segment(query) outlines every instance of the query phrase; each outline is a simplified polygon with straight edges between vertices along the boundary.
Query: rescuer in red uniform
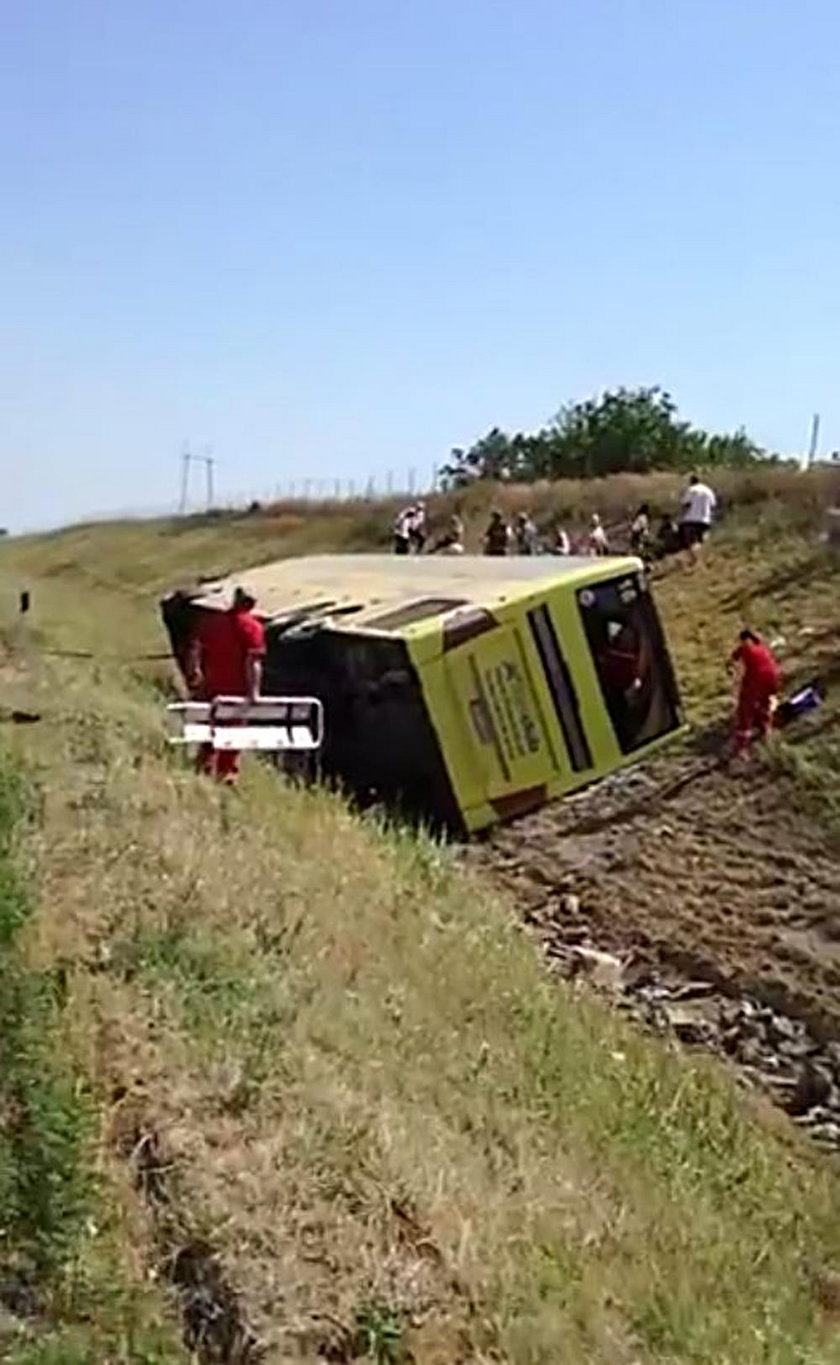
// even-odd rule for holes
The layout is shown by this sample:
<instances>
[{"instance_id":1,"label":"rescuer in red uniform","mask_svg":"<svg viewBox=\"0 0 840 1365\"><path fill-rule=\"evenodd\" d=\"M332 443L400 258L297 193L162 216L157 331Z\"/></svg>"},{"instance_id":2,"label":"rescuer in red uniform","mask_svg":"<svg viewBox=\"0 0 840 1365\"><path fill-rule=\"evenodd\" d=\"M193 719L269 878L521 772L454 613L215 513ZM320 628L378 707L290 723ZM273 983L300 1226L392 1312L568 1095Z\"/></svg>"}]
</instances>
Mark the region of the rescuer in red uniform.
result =
<instances>
[{"instance_id":1,"label":"rescuer in red uniform","mask_svg":"<svg viewBox=\"0 0 840 1365\"><path fill-rule=\"evenodd\" d=\"M261 695L262 663L265 652L265 632L262 624L252 612L257 600L246 589L237 587L232 604L227 611L208 611L203 617L190 648L188 678L191 694L197 699L211 702L218 696L242 696L254 702ZM210 744L201 746L197 761L198 771L232 784L239 772L239 751L216 751Z\"/></svg>"},{"instance_id":2,"label":"rescuer in red uniform","mask_svg":"<svg viewBox=\"0 0 840 1365\"><path fill-rule=\"evenodd\" d=\"M736 756L745 757L753 738L766 738L771 725L773 706L780 687L780 667L769 647L751 630L747 629L740 632L739 644L731 656L731 666L742 665L742 672L735 719L734 749Z\"/></svg>"}]
</instances>

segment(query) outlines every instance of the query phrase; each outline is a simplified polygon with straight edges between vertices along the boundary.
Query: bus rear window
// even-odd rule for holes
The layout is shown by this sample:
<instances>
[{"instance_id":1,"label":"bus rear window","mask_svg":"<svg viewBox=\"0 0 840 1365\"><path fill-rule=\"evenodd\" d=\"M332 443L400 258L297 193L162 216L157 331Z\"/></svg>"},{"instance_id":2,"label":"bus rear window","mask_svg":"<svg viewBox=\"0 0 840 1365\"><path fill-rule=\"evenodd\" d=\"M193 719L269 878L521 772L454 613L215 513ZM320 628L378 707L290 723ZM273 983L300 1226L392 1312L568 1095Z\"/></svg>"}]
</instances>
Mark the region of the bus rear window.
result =
<instances>
[{"instance_id":1,"label":"bus rear window","mask_svg":"<svg viewBox=\"0 0 840 1365\"><path fill-rule=\"evenodd\" d=\"M601 690L622 753L629 754L678 728L680 721L678 692L659 617L642 574L631 574L578 590L578 604Z\"/></svg>"}]
</instances>

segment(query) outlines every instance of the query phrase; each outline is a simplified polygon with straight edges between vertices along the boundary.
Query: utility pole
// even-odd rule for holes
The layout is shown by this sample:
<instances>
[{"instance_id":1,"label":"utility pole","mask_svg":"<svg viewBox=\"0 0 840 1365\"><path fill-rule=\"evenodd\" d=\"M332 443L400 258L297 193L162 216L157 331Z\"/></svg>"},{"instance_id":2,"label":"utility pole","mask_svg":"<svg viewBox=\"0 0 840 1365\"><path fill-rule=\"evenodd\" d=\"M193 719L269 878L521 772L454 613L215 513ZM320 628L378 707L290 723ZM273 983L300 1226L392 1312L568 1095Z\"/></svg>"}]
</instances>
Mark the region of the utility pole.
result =
<instances>
[{"instance_id":1,"label":"utility pole","mask_svg":"<svg viewBox=\"0 0 840 1365\"><path fill-rule=\"evenodd\" d=\"M205 448L206 452L201 458L205 464L206 482L207 510L211 511L214 505L214 476L213 472L215 463L215 459L212 455L212 447L209 446Z\"/></svg>"},{"instance_id":2,"label":"utility pole","mask_svg":"<svg viewBox=\"0 0 840 1365\"><path fill-rule=\"evenodd\" d=\"M812 420L810 443L808 457L808 465L809 469L814 463L816 458L818 444L820 425L820 417L819 413L814 413Z\"/></svg>"},{"instance_id":3,"label":"utility pole","mask_svg":"<svg viewBox=\"0 0 840 1365\"><path fill-rule=\"evenodd\" d=\"M183 446L181 457L181 483L179 507L179 515L183 516L186 510L188 495L189 474L190 464L192 457L189 448L189 443L185 442Z\"/></svg>"},{"instance_id":4,"label":"utility pole","mask_svg":"<svg viewBox=\"0 0 840 1365\"><path fill-rule=\"evenodd\" d=\"M212 454L212 446L205 447L205 453L200 455L191 452L189 442L185 442L183 448L181 456L181 485L180 492L179 513L182 517L186 512L188 504L190 475L192 464L204 464L205 468L206 486L207 510L212 510L214 503L214 467L216 462Z\"/></svg>"}]
</instances>

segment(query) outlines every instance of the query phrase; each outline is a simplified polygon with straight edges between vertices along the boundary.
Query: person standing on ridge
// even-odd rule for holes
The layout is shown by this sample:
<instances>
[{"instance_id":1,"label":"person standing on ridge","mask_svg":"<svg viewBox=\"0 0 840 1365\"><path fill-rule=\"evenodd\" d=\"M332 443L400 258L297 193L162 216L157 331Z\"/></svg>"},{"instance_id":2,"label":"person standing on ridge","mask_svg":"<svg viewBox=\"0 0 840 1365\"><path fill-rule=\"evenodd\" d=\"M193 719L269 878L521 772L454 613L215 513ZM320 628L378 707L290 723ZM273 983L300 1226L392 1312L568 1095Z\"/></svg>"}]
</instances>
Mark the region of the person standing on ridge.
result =
<instances>
[{"instance_id":1,"label":"person standing on ridge","mask_svg":"<svg viewBox=\"0 0 840 1365\"><path fill-rule=\"evenodd\" d=\"M521 512L517 515L514 532L518 555L534 555L540 552L539 533L536 525L528 513Z\"/></svg>"},{"instance_id":2,"label":"person standing on ridge","mask_svg":"<svg viewBox=\"0 0 840 1365\"><path fill-rule=\"evenodd\" d=\"M647 563L651 556L652 547L650 525L650 509L648 503L643 503L638 509L630 527L630 545L632 553Z\"/></svg>"},{"instance_id":3,"label":"person standing on ridge","mask_svg":"<svg viewBox=\"0 0 840 1365\"><path fill-rule=\"evenodd\" d=\"M411 547L411 531L414 512L414 507L406 507L397 513L393 523L393 545L394 553L398 555L409 555Z\"/></svg>"},{"instance_id":4,"label":"person standing on ridge","mask_svg":"<svg viewBox=\"0 0 840 1365\"><path fill-rule=\"evenodd\" d=\"M484 539L484 552L485 556L499 557L507 555L511 538L511 531L500 510L495 509L492 513Z\"/></svg>"},{"instance_id":5,"label":"person standing on ridge","mask_svg":"<svg viewBox=\"0 0 840 1365\"><path fill-rule=\"evenodd\" d=\"M189 649L187 679L191 694L195 699L211 702L220 696L242 696L253 703L261 694L263 660L265 653L265 629L254 613L256 598L244 587L236 587L231 607L225 611L210 611L205 614ZM201 745L197 759L198 771L231 785L239 774L239 751L216 751L211 744Z\"/></svg>"},{"instance_id":6,"label":"person standing on ridge","mask_svg":"<svg viewBox=\"0 0 840 1365\"><path fill-rule=\"evenodd\" d=\"M710 530L717 503L716 495L710 487L701 481L697 474L692 474L681 500L680 535L682 548L688 552L689 562L697 564L703 544Z\"/></svg>"},{"instance_id":7,"label":"person standing on ridge","mask_svg":"<svg viewBox=\"0 0 840 1365\"><path fill-rule=\"evenodd\" d=\"M605 530L601 522L599 514L593 513L591 519L587 542L588 554L596 556L605 556L609 554L609 546Z\"/></svg>"},{"instance_id":8,"label":"person standing on ridge","mask_svg":"<svg viewBox=\"0 0 840 1365\"><path fill-rule=\"evenodd\" d=\"M409 551L415 554L421 554L425 547L427 536L426 511L425 502L419 501L409 512L408 531Z\"/></svg>"},{"instance_id":9,"label":"person standing on ridge","mask_svg":"<svg viewBox=\"0 0 840 1365\"><path fill-rule=\"evenodd\" d=\"M770 730L774 705L780 688L781 672L778 662L769 647L750 629L740 631L739 643L730 658L730 667L736 668L740 663L742 670L734 727L734 750L736 757L745 757L754 739L765 739Z\"/></svg>"},{"instance_id":10,"label":"person standing on ridge","mask_svg":"<svg viewBox=\"0 0 840 1365\"><path fill-rule=\"evenodd\" d=\"M558 556L569 556L571 552L571 547L569 537L563 526L558 524L555 528L551 553Z\"/></svg>"}]
</instances>

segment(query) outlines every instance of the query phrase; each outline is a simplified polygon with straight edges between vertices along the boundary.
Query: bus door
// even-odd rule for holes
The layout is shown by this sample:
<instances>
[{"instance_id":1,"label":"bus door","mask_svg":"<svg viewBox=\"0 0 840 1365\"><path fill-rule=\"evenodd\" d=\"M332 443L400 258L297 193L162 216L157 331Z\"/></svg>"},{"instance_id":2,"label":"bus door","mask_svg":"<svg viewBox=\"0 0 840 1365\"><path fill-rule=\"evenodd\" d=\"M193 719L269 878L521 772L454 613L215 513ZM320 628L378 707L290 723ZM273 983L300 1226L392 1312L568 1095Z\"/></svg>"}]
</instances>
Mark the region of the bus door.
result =
<instances>
[{"instance_id":1,"label":"bus door","mask_svg":"<svg viewBox=\"0 0 840 1365\"><path fill-rule=\"evenodd\" d=\"M454 694L471 743L473 759L482 773L487 799L492 800L527 793L543 786L556 773L557 763L533 687L528 665L516 627L499 626L446 655L445 664L448 683Z\"/></svg>"}]
</instances>

